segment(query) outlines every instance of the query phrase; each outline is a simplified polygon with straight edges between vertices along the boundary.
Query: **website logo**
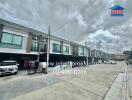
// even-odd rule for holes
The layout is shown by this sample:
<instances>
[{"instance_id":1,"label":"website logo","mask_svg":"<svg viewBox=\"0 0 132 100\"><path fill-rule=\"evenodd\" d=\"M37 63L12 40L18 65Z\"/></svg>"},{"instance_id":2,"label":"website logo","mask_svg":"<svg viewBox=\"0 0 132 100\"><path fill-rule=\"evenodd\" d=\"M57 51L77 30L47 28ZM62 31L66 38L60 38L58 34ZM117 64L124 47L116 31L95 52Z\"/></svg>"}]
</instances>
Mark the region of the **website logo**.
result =
<instances>
[{"instance_id":1,"label":"website logo","mask_svg":"<svg viewBox=\"0 0 132 100\"><path fill-rule=\"evenodd\" d=\"M111 10L111 16L124 16L124 9L126 9L118 5L117 5L115 6L114 6L110 8Z\"/></svg>"}]
</instances>

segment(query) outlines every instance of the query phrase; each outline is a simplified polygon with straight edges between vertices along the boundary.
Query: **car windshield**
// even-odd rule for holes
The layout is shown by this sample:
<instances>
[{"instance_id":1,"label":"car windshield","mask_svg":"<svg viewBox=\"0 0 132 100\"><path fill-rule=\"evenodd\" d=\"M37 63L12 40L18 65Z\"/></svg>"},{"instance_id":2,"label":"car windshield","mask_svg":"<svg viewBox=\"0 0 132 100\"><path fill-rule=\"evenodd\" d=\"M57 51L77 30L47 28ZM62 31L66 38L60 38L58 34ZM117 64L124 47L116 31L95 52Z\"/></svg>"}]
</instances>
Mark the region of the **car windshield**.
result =
<instances>
[{"instance_id":1,"label":"car windshield","mask_svg":"<svg viewBox=\"0 0 132 100\"><path fill-rule=\"evenodd\" d=\"M16 65L16 62L2 62L1 61L0 66L7 66L12 65Z\"/></svg>"}]
</instances>

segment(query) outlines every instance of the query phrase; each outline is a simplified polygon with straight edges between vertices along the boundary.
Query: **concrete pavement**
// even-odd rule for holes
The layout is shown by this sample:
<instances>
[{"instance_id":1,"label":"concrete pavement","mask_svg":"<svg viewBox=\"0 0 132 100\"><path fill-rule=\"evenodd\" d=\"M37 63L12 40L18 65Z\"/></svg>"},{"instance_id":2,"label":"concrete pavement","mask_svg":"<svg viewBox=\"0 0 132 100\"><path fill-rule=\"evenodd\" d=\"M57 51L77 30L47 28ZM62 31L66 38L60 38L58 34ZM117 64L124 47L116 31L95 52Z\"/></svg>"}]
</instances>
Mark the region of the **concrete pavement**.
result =
<instances>
[{"instance_id":1,"label":"concrete pavement","mask_svg":"<svg viewBox=\"0 0 132 100\"><path fill-rule=\"evenodd\" d=\"M114 91L110 89L113 87L115 91L114 92L119 91L114 88L116 86L120 88L120 87L122 83L122 69L123 63L119 63L115 65L104 64L96 65L92 65L89 67L82 67L76 68L69 70L63 71L59 73L55 74L57 73L46 75L39 75L32 77L28 76L24 76L22 79L22 76L17 79L17 77L14 81L13 79L6 82L2 84L0 84L0 100L10 100L8 99L15 100L75 100L73 99L80 100L104 100L102 99L109 100L120 100L117 98L118 99L107 98L110 97L109 92L110 91ZM112 94L110 92L111 96L115 96L116 93ZM121 93L117 93L117 96L121 95L119 94Z\"/></svg>"},{"instance_id":2,"label":"concrete pavement","mask_svg":"<svg viewBox=\"0 0 132 100\"><path fill-rule=\"evenodd\" d=\"M131 64L128 68L128 88L130 89L128 89L130 97L130 100L132 100L132 66Z\"/></svg>"}]
</instances>

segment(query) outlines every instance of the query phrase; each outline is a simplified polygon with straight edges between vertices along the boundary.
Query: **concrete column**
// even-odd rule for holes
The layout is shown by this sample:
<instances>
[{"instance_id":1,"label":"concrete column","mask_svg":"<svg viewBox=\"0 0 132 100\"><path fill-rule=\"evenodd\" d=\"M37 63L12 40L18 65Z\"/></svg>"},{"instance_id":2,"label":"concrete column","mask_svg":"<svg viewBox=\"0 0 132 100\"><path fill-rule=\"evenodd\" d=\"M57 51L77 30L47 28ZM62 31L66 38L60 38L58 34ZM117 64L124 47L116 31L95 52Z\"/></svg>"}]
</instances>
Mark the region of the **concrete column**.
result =
<instances>
[{"instance_id":1,"label":"concrete column","mask_svg":"<svg viewBox=\"0 0 132 100\"><path fill-rule=\"evenodd\" d=\"M61 54L63 54L63 41L61 41Z\"/></svg>"},{"instance_id":2,"label":"concrete column","mask_svg":"<svg viewBox=\"0 0 132 100\"><path fill-rule=\"evenodd\" d=\"M29 33L28 35L27 44L26 53L30 53L31 52L32 42L32 33Z\"/></svg>"}]
</instances>

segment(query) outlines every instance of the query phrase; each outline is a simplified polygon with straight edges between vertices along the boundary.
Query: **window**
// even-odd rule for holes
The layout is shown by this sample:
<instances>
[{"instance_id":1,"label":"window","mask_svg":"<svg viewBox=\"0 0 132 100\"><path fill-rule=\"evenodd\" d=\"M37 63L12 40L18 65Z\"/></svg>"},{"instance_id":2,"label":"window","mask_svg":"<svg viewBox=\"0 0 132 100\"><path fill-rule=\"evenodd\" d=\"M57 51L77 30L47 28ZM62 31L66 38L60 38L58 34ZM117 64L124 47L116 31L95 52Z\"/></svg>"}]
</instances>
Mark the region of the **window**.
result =
<instances>
[{"instance_id":1,"label":"window","mask_svg":"<svg viewBox=\"0 0 132 100\"><path fill-rule=\"evenodd\" d=\"M14 35L12 43L16 45L21 45L22 41L22 38L23 37L19 36Z\"/></svg>"},{"instance_id":2,"label":"window","mask_svg":"<svg viewBox=\"0 0 132 100\"><path fill-rule=\"evenodd\" d=\"M1 61L0 66L7 66L16 65L18 63L14 62L2 62Z\"/></svg>"},{"instance_id":3,"label":"window","mask_svg":"<svg viewBox=\"0 0 132 100\"><path fill-rule=\"evenodd\" d=\"M78 55L78 47L74 45L72 45L72 54L74 55Z\"/></svg>"},{"instance_id":4,"label":"window","mask_svg":"<svg viewBox=\"0 0 132 100\"><path fill-rule=\"evenodd\" d=\"M69 46L63 46L63 53L69 54Z\"/></svg>"},{"instance_id":5,"label":"window","mask_svg":"<svg viewBox=\"0 0 132 100\"><path fill-rule=\"evenodd\" d=\"M1 41L3 43L10 43L11 44L12 43L13 35L14 34L4 33L3 33Z\"/></svg>"},{"instance_id":6,"label":"window","mask_svg":"<svg viewBox=\"0 0 132 100\"><path fill-rule=\"evenodd\" d=\"M53 43L53 52L57 53L61 53L61 46L62 45L58 44Z\"/></svg>"},{"instance_id":7,"label":"window","mask_svg":"<svg viewBox=\"0 0 132 100\"><path fill-rule=\"evenodd\" d=\"M18 35L13 34L5 32L3 32L2 35L0 43L0 47L3 48L7 48L20 49L22 44L23 37Z\"/></svg>"},{"instance_id":8,"label":"window","mask_svg":"<svg viewBox=\"0 0 132 100\"><path fill-rule=\"evenodd\" d=\"M79 48L79 53L81 56L84 55L84 48L82 47Z\"/></svg>"},{"instance_id":9,"label":"window","mask_svg":"<svg viewBox=\"0 0 132 100\"><path fill-rule=\"evenodd\" d=\"M43 43L40 43L40 45L39 44L39 42L33 40L32 42L32 46L31 51L38 52L39 52L39 46L40 46L40 52L46 52L47 50L47 45Z\"/></svg>"},{"instance_id":10,"label":"window","mask_svg":"<svg viewBox=\"0 0 132 100\"><path fill-rule=\"evenodd\" d=\"M31 51L39 52L38 51L38 42L34 41L32 41L32 46Z\"/></svg>"},{"instance_id":11,"label":"window","mask_svg":"<svg viewBox=\"0 0 132 100\"><path fill-rule=\"evenodd\" d=\"M47 51L47 47L46 44L40 43L40 49L41 47L40 51L42 52L46 52Z\"/></svg>"}]
</instances>

